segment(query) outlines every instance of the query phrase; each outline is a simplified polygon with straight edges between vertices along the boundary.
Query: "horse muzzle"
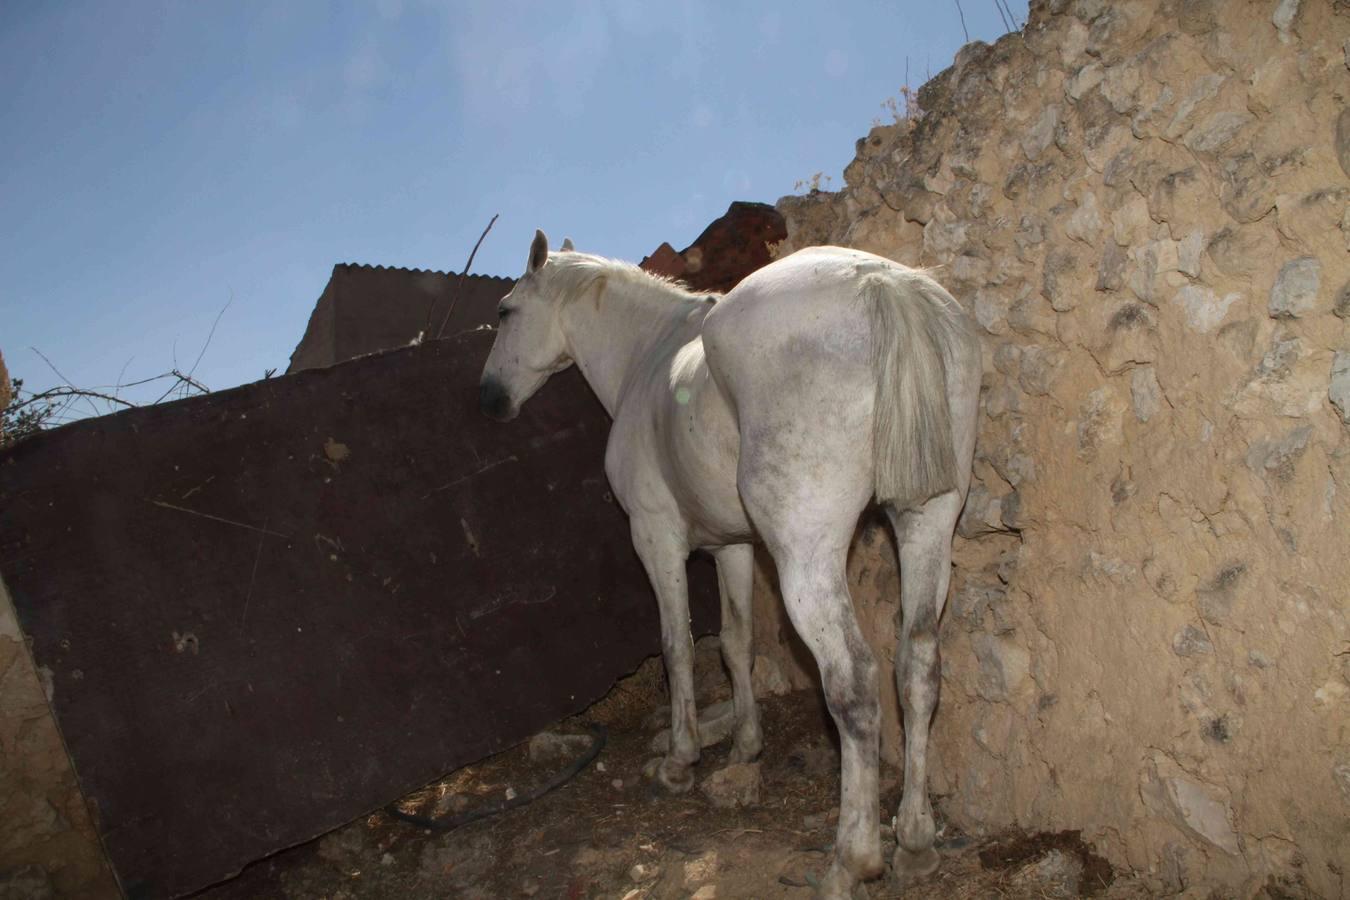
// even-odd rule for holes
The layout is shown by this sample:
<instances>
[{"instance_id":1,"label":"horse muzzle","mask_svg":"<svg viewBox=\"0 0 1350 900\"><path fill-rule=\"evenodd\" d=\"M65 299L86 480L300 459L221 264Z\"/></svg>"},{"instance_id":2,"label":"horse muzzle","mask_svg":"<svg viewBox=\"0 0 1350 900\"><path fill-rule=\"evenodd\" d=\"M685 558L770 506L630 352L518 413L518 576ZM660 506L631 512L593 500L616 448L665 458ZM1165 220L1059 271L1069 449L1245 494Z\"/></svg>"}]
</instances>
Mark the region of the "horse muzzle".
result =
<instances>
[{"instance_id":1,"label":"horse muzzle","mask_svg":"<svg viewBox=\"0 0 1350 900\"><path fill-rule=\"evenodd\" d=\"M479 402L481 412L490 419L500 422L508 421L514 418L517 412L512 403L508 393L502 384L494 379L485 379L480 383Z\"/></svg>"}]
</instances>

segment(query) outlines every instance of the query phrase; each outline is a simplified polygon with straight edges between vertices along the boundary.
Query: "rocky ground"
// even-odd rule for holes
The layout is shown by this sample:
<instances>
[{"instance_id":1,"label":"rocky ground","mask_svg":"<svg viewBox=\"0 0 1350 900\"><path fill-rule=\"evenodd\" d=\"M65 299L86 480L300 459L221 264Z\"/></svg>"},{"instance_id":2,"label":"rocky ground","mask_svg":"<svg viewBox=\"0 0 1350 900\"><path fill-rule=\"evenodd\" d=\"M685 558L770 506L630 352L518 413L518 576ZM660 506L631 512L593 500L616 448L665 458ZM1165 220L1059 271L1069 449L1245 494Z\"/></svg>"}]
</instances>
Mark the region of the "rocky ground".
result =
<instances>
[{"instance_id":1,"label":"rocky ground","mask_svg":"<svg viewBox=\"0 0 1350 900\"><path fill-rule=\"evenodd\" d=\"M626 698L623 686L587 714L525 744L450 776L401 800L400 808L425 815L455 814L544 782L587 747L584 721L600 721L608 727L608 742L598 759L571 782L536 802L443 834L432 834L379 811L314 841L255 864L234 880L198 895L209 900L263 897L327 898L504 897L577 898L806 898L827 861L837 819L838 755L835 735L815 692L794 692L762 700L766 746L761 762L748 766L727 766L728 743L705 749L698 788L680 797L660 792L642 775L664 717L651 709L651 691L635 690ZM945 862L936 874L903 895L908 898L1147 897L1140 885L1118 875L1075 834L1007 835L980 841L947 827L940 836ZM878 823L888 844L894 847L887 823L901 795L900 773L885 768ZM900 897L897 886L883 878L866 886L857 896Z\"/></svg>"}]
</instances>

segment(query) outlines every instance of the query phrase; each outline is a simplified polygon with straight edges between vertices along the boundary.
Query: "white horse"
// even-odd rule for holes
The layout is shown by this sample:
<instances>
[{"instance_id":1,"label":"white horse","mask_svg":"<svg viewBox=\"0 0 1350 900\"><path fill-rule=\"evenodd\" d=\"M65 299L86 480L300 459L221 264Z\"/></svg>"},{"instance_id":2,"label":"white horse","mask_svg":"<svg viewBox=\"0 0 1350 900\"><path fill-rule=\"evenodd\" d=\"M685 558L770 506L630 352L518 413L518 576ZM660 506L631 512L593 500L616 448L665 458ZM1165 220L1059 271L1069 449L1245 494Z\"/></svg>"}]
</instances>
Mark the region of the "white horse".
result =
<instances>
[{"instance_id":1,"label":"white horse","mask_svg":"<svg viewBox=\"0 0 1350 900\"><path fill-rule=\"evenodd\" d=\"M722 600L721 646L733 686L734 762L756 759L763 743L751 682L752 541L763 540L776 562L787 614L819 665L824 693L842 743L841 802L834 858L819 887L824 897L847 897L856 882L882 874L878 785L879 700L876 662L856 622L846 580L846 556L860 514L873 497L885 508L897 535L902 579L902 627L895 667L906 736L904 793L896 818L895 872L902 880L932 871L938 864L925 770L929 725L939 694L938 623L948 589L952 535L969 483L981 371L980 352L969 317L943 288L924 273L864 252L834 247L808 248L754 272L723 298L693 293L627 264L573 251L550 253L544 233L536 232L524 275L500 304L500 325L479 386L482 411L496 420L509 420L550 375L576 363L612 418L605 468L616 497L630 517L632 538L658 598L672 706L672 745L654 773L669 790L688 790L701 748L692 682L686 562L693 549L707 549L716 561Z\"/></svg>"}]
</instances>

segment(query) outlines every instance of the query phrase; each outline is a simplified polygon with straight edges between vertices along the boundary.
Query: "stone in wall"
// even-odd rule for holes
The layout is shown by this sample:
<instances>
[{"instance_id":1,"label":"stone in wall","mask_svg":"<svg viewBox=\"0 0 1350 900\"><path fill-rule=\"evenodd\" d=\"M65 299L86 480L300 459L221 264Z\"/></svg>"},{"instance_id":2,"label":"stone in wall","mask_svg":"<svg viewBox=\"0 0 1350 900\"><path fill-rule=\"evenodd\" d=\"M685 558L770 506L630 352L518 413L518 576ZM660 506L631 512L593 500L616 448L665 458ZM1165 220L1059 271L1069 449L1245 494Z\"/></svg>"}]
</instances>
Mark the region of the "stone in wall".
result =
<instances>
[{"instance_id":1,"label":"stone in wall","mask_svg":"<svg viewBox=\"0 0 1350 900\"><path fill-rule=\"evenodd\" d=\"M1206 885L1226 895L1255 892L1271 879L1326 897L1342 895L1350 868L1350 622L1350 228L1350 10L1341 4L1272 0L1255 3L1057 0L1033 3L1027 28L992 45L971 45L919 92L921 117L871 129L845 173L844 189L780 200L790 233L779 254L813 244L842 243L929 268L974 315L985 337L985 374L974 483L956 540L954 577L943 627L943 698L935 726L934 788L951 820L976 833L1010 827L1082 830L1113 861L1154 880L1159 893ZM861 623L883 667L884 757L895 762L901 746L891 671L898 586L890 537L863 526L848 569ZM809 681L766 574L757 588L760 653L777 657L794 684Z\"/></svg>"}]
</instances>

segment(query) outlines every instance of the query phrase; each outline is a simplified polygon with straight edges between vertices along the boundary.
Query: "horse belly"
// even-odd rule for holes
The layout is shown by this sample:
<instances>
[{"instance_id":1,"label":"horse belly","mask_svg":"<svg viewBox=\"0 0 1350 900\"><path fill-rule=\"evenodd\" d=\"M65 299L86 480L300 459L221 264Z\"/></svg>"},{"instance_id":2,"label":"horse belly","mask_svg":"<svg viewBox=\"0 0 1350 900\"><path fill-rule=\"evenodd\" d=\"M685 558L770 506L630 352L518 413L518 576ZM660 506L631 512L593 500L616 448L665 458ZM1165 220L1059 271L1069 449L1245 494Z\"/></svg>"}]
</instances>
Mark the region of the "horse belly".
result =
<instances>
[{"instance_id":1,"label":"horse belly","mask_svg":"<svg viewBox=\"0 0 1350 900\"><path fill-rule=\"evenodd\" d=\"M689 524L692 544L696 546L717 546L748 541L752 536L752 528L740 499L736 481L739 446L739 433L730 409L705 367L688 383L676 384L676 402L666 419L666 452L669 485Z\"/></svg>"}]
</instances>

